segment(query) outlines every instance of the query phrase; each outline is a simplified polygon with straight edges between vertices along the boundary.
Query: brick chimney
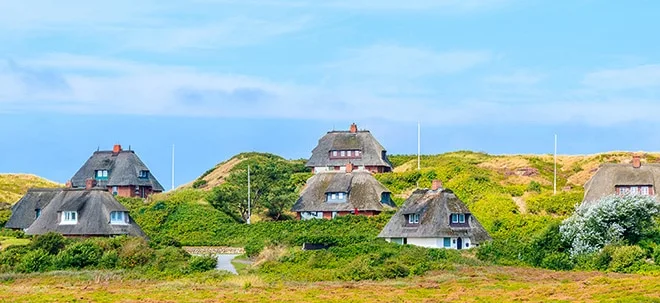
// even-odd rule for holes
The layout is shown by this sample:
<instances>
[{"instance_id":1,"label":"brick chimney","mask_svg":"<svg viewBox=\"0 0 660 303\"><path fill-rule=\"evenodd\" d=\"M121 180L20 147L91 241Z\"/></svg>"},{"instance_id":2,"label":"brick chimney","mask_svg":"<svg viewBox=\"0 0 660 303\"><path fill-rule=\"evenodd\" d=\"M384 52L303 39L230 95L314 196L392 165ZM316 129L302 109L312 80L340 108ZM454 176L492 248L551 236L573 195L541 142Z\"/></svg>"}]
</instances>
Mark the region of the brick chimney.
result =
<instances>
[{"instance_id":1,"label":"brick chimney","mask_svg":"<svg viewBox=\"0 0 660 303\"><path fill-rule=\"evenodd\" d=\"M640 168L641 166L641 156L639 155L633 155L633 159L632 162L633 168Z\"/></svg>"},{"instance_id":2,"label":"brick chimney","mask_svg":"<svg viewBox=\"0 0 660 303\"><path fill-rule=\"evenodd\" d=\"M113 148L113 153L116 154L120 153L122 150L122 148L120 144L115 144Z\"/></svg>"},{"instance_id":3,"label":"brick chimney","mask_svg":"<svg viewBox=\"0 0 660 303\"><path fill-rule=\"evenodd\" d=\"M356 133L358 132L358 128L356 124L354 123L352 123L349 130L351 134L352 133Z\"/></svg>"},{"instance_id":4,"label":"brick chimney","mask_svg":"<svg viewBox=\"0 0 660 303\"><path fill-rule=\"evenodd\" d=\"M352 173L352 172L354 169L354 165L350 162L349 161L346 165L346 173Z\"/></svg>"},{"instance_id":5,"label":"brick chimney","mask_svg":"<svg viewBox=\"0 0 660 303\"><path fill-rule=\"evenodd\" d=\"M431 189L435 191L442 188L442 182L439 180L433 180L432 183L432 187Z\"/></svg>"},{"instance_id":6,"label":"brick chimney","mask_svg":"<svg viewBox=\"0 0 660 303\"><path fill-rule=\"evenodd\" d=\"M66 188L70 188L74 187L72 185L72 181L70 180L69 179L66 183Z\"/></svg>"},{"instance_id":7,"label":"brick chimney","mask_svg":"<svg viewBox=\"0 0 660 303\"><path fill-rule=\"evenodd\" d=\"M86 190L89 190L95 187L96 185L96 180L90 178L86 180L85 187Z\"/></svg>"}]
</instances>

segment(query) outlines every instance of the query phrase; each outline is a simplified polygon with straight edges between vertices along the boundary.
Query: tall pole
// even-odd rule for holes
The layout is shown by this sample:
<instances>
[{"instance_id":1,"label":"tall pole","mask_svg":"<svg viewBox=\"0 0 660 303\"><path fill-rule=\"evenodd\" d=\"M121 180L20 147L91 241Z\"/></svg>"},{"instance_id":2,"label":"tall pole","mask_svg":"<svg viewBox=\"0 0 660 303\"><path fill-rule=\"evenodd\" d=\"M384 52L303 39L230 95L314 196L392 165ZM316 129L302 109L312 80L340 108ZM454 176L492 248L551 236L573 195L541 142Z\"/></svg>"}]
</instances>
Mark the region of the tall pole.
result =
<instances>
[{"instance_id":1,"label":"tall pole","mask_svg":"<svg viewBox=\"0 0 660 303\"><path fill-rule=\"evenodd\" d=\"M553 194L556 195L557 189L557 136L555 133L554 150L554 177Z\"/></svg>"},{"instance_id":2,"label":"tall pole","mask_svg":"<svg viewBox=\"0 0 660 303\"><path fill-rule=\"evenodd\" d=\"M248 211L247 224L250 224L251 218L251 194L250 173L250 167L248 164L247 178L248 176Z\"/></svg>"},{"instance_id":3,"label":"tall pole","mask_svg":"<svg viewBox=\"0 0 660 303\"><path fill-rule=\"evenodd\" d=\"M175 146L173 143L172 148L172 174L171 179L172 177L172 182L171 189L174 190L175 186L175 150Z\"/></svg>"},{"instance_id":4,"label":"tall pole","mask_svg":"<svg viewBox=\"0 0 660 303\"><path fill-rule=\"evenodd\" d=\"M418 165L417 169L420 170L421 168L421 125L418 121L418 155L417 159Z\"/></svg>"}]
</instances>

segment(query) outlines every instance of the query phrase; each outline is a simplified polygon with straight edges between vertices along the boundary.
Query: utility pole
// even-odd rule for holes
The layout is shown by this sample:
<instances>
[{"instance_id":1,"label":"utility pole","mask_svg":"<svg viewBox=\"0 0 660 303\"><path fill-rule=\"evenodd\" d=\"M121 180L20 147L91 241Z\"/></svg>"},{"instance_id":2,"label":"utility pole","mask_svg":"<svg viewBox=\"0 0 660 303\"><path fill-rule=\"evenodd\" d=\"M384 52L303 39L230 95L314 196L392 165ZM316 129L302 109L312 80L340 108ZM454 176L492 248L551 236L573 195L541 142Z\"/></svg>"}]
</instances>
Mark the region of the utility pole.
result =
<instances>
[{"instance_id":1,"label":"utility pole","mask_svg":"<svg viewBox=\"0 0 660 303\"><path fill-rule=\"evenodd\" d=\"M553 191L553 195L556 195L557 191L557 136L555 133L554 150L554 174Z\"/></svg>"},{"instance_id":2,"label":"utility pole","mask_svg":"<svg viewBox=\"0 0 660 303\"><path fill-rule=\"evenodd\" d=\"M248 165L247 175L248 179L248 211L247 224L250 224L251 218L251 193L250 174L250 166Z\"/></svg>"}]
</instances>

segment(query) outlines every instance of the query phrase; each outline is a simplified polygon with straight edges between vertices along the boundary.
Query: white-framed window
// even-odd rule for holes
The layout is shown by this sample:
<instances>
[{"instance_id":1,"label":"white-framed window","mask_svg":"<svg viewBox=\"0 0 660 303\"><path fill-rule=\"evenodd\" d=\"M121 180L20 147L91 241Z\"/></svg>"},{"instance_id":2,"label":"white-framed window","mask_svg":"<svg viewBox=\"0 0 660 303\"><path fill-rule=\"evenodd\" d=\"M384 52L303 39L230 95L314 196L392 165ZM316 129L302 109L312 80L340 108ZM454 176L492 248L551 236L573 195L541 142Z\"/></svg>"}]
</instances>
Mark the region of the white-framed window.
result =
<instances>
[{"instance_id":1,"label":"white-framed window","mask_svg":"<svg viewBox=\"0 0 660 303\"><path fill-rule=\"evenodd\" d=\"M332 213L332 217L333 219L337 217L338 213L337 211L333 211Z\"/></svg>"},{"instance_id":2,"label":"white-framed window","mask_svg":"<svg viewBox=\"0 0 660 303\"><path fill-rule=\"evenodd\" d=\"M77 224L78 219L77 212L75 211L63 211L62 214L61 224Z\"/></svg>"},{"instance_id":3,"label":"white-framed window","mask_svg":"<svg viewBox=\"0 0 660 303\"><path fill-rule=\"evenodd\" d=\"M408 223L411 224L418 224L419 222L419 214L409 214L408 217Z\"/></svg>"},{"instance_id":4,"label":"white-framed window","mask_svg":"<svg viewBox=\"0 0 660 303\"><path fill-rule=\"evenodd\" d=\"M458 214L451 214L451 223L459 223Z\"/></svg>"},{"instance_id":5,"label":"white-framed window","mask_svg":"<svg viewBox=\"0 0 660 303\"><path fill-rule=\"evenodd\" d=\"M96 179L107 179L108 177L108 170L97 170L96 173Z\"/></svg>"},{"instance_id":6,"label":"white-framed window","mask_svg":"<svg viewBox=\"0 0 660 303\"><path fill-rule=\"evenodd\" d=\"M634 195L640 194L639 193L639 187L635 186L634 186L630 188L630 193Z\"/></svg>"},{"instance_id":7,"label":"white-framed window","mask_svg":"<svg viewBox=\"0 0 660 303\"><path fill-rule=\"evenodd\" d=\"M640 191L641 191L642 196L643 195L648 195L650 194L650 190L648 186L642 186Z\"/></svg>"},{"instance_id":8,"label":"white-framed window","mask_svg":"<svg viewBox=\"0 0 660 303\"><path fill-rule=\"evenodd\" d=\"M355 156L358 157L360 156L360 151L355 151Z\"/></svg>"},{"instance_id":9,"label":"white-framed window","mask_svg":"<svg viewBox=\"0 0 660 303\"><path fill-rule=\"evenodd\" d=\"M117 186L113 186L112 189L112 193L113 195L117 195L118 193L118 188Z\"/></svg>"},{"instance_id":10,"label":"white-framed window","mask_svg":"<svg viewBox=\"0 0 660 303\"><path fill-rule=\"evenodd\" d=\"M303 220L316 219L322 219L323 217L323 212L302 212L300 213L302 221Z\"/></svg>"},{"instance_id":11,"label":"white-framed window","mask_svg":"<svg viewBox=\"0 0 660 303\"><path fill-rule=\"evenodd\" d=\"M345 157L346 155L346 151L341 151L341 157Z\"/></svg>"},{"instance_id":12,"label":"white-framed window","mask_svg":"<svg viewBox=\"0 0 660 303\"><path fill-rule=\"evenodd\" d=\"M336 157L337 155L338 157L338 151L332 151L332 156Z\"/></svg>"},{"instance_id":13,"label":"white-framed window","mask_svg":"<svg viewBox=\"0 0 660 303\"><path fill-rule=\"evenodd\" d=\"M126 224L127 222L127 217L126 212L120 211L112 211L110 214L110 223L113 224Z\"/></svg>"},{"instance_id":14,"label":"white-framed window","mask_svg":"<svg viewBox=\"0 0 660 303\"><path fill-rule=\"evenodd\" d=\"M336 200L337 198L337 194L336 193L332 193L331 196L331 200Z\"/></svg>"},{"instance_id":15,"label":"white-framed window","mask_svg":"<svg viewBox=\"0 0 660 303\"><path fill-rule=\"evenodd\" d=\"M148 178L148 171L144 170L141 170L139 173L139 178L143 178L144 179Z\"/></svg>"},{"instance_id":16,"label":"white-framed window","mask_svg":"<svg viewBox=\"0 0 660 303\"><path fill-rule=\"evenodd\" d=\"M341 192L336 195L338 195L338 199L344 199L344 193Z\"/></svg>"},{"instance_id":17,"label":"white-framed window","mask_svg":"<svg viewBox=\"0 0 660 303\"><path fill-rule=\"evenodd\" d=\"M458 218L459 223L465 223L465 214L460 214L459 213Z\"/></svg>"}]
</instances>

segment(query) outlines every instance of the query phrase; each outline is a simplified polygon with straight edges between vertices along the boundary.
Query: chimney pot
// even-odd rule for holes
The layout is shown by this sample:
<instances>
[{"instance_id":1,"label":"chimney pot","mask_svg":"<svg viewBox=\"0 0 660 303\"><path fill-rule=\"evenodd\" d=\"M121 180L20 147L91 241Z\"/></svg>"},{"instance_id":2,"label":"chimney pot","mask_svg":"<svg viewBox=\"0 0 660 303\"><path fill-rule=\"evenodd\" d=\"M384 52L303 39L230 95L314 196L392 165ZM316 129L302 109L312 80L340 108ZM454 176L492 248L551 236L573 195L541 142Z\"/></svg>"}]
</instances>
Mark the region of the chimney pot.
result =
<instances>
[{"instance_id":1,"label":"chimney pot","mask_svg":"<svg viewBox=\"0 0 660 303\"><path fill-rule=\"evenodd\" d=\"M641 166L641 156L639 155L633 155L633 159L632 162L633 168L640 168Z\"/></svg>"},{"instance_id":2,"label":"chimney pot","mask_svg":"<svg viewBox=\"0 0 660 303\"><path fill-rule=\"evenodd\" d=\"M96 180L90 178L86 180L85 189L88 190L89 190L95 187L96 185Z\"/></svg>"},{"instance_id":3,"label":"chimney pot","mask_svg":"<svg viewBox=\"0 0 660 303\"><path fill-rule=\"evenodd\" d=\"M358 128L356 124L354 123L352 123L350 127L350 133L356 133L358 132Z\"/></svg>"},{"instance_id":4,"label":"chimney pot","mask_svg":"<svg viewBox=\"0 0 660 303\"><path fill-rule=\"evenodd\" d=\"M346 173L352 173L352 172L354 169L354 165L350 162L346 164Z\"/></svg>"},{"instance_id":5,"label":"chimney pot","mask_svg":"<svg viewBox=\"0 0 660 303\"><path fill-rule=\"evenodd\" d=\"M120 144L115 144L113 148L113 153L116 153L114 154L121 152L122 150L122 148Z\"/></svg>"},{"instance_id":6,"label":"chimney pot","mask_svg":"<svg viewBox=\"0 0 660 303\"><path fill-rule=\"evenodd\" d=\"M439 180L433 180L432 183L432 190L436 191L437 190L442 188L442 182Z\"/></svg>"},{"instance_id":7,"label":"chimney pot","mask_svg":"<svg viewBox=\"0 0 660 303\"><path fill-rule=\"evenodd\" d=\"M66 183L66 188L70 188L74 187L72 185L72 181L70 180L69 179Z\"/></svg>"}]
</instances>

